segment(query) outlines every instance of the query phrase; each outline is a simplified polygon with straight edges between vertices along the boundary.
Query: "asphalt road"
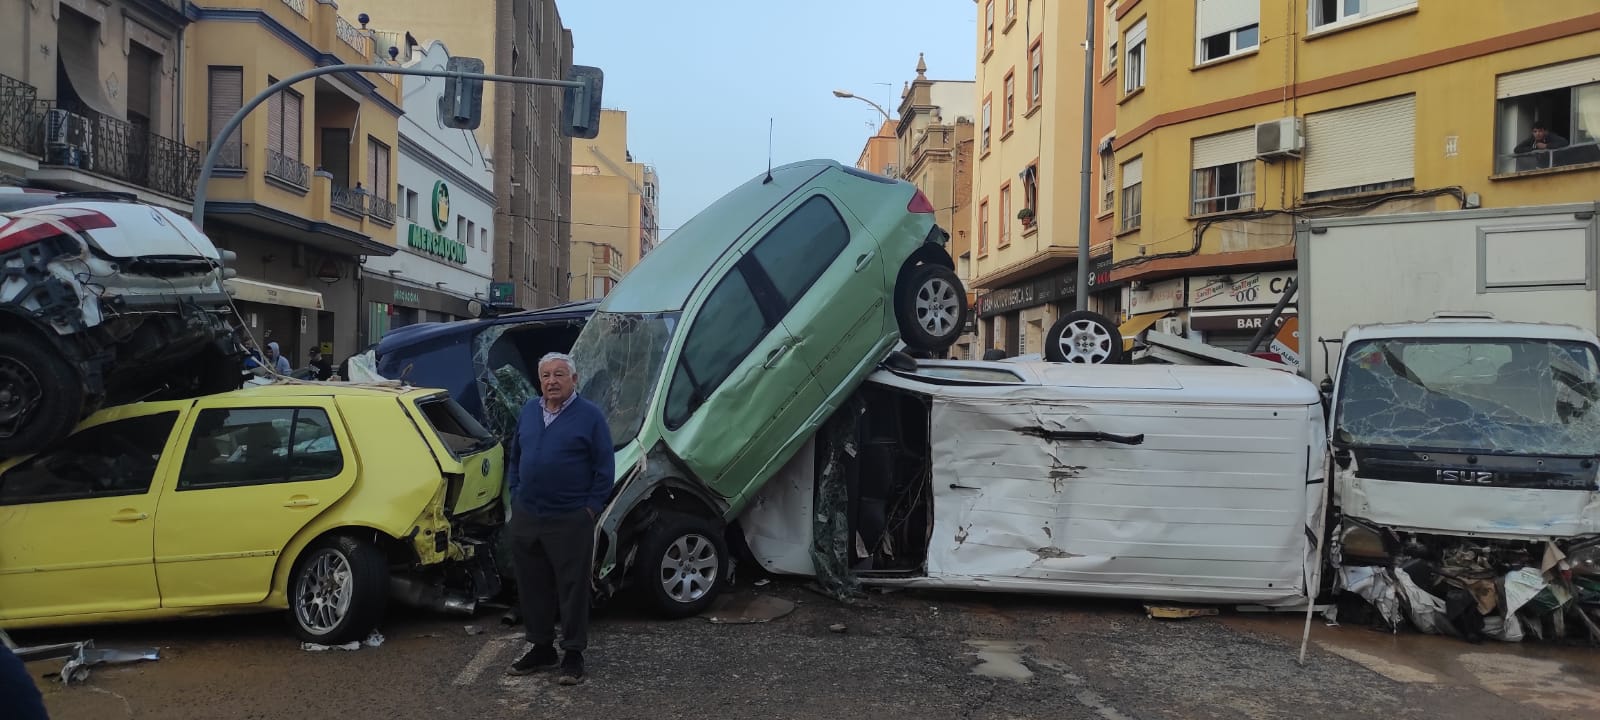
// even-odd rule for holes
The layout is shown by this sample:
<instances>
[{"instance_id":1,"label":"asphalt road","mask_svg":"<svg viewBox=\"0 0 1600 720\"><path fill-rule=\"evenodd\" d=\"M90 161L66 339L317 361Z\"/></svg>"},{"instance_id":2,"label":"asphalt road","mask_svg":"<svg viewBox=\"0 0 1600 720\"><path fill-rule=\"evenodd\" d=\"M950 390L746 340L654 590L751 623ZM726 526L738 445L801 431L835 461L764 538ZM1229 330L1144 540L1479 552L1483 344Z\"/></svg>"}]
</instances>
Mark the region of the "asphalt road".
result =
<instances>
[{"instance_id":1,"label":"asphalt road","mask_svg":"<svg viewBox=\"0 0 1600 720\"><path fill-rule=\"evenodd\" d=\"M761 624L715 624L703 618L664 623L623 607L595 620L589 682L577 688L559 687L552 676L506 677L503 668L523 650L520 634L487 612L472 620L398 613L381 628L387 640L379 647L315 653L302 651L277 616L265 616L18 633L22 644L92 638L102 647L159 646L160 661L96 669L87 684L68 687L41 677L60 663L31 664L53 717L63 720L124 718L430 718L819 718L1097 718L1482 718L1526 720L1591 716L1600 708L1600 653L1579 648L1524 645L1471 645L1451 639L1388 634L1316 621L1308 664L1296 665L1302 617L1242 615L1176 620L1150 620L1139 605L970 594L894 593L848 607L781 580L760 588L742 586L736 598L795 602L792 613Z\"/></svg>"}]
</instances>

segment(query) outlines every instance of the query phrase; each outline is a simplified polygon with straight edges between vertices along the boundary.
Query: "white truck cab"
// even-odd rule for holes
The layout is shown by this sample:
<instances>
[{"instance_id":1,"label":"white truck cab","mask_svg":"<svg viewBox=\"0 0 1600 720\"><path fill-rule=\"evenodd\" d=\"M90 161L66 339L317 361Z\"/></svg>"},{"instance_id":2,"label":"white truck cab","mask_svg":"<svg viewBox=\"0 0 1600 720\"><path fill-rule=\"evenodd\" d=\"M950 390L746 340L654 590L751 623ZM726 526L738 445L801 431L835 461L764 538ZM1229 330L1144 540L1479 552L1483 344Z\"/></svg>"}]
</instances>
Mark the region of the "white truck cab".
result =
<instances>
[{"instance_id":1,"label":"white truck cab","mask_svg":"<svg viewBox=\"0 0 1600 720\"><path fill-rule=\"evenodd\" d=\"M1593 333L1568 325L1497 321L1487 313L1443 314L1430 321L1356 326L1345 332L1335 371L1329 422L1336 504L1346 520L1394 531L1515 540L1550 540L1600 533L1600 497L1596 484L1600 445L1600 344Z\"/></svg>"}]
</instances>

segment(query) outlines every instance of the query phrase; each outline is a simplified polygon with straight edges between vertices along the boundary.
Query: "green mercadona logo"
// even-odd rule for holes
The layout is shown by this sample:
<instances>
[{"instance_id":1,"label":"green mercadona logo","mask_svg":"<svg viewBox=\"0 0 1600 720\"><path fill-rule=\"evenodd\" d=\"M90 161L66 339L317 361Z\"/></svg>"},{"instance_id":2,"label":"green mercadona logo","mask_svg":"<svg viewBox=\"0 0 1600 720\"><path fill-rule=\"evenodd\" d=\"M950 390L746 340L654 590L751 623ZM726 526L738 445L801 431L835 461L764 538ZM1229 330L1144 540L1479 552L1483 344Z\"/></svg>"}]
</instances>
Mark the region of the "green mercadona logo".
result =
<instances>
[{"instance_id":1,"label":"green mercadona logo","mask_svg":"<svg viewBox=\"0 0 1600 720\"><path fill-rule=\"evenodd\" d=\"M450 201L448 188L443 181L437 181L434 187L432 197L432 213L434 229L439 232L443 232L447 229L450 217Z\"/></svg>"},{"instance_id":2,"label":"green mercadona logo","mask_svg":"<svg viewBox=\"0 0 1600 720\"><path fill-rule=\"evenodd\" d=\"M408 233L408 245L414 249L450 262L465 264L467 257L467 250L465 244L421 225L411 224ZM448 188L441 180L434 186L432 207L433 213L433 224L438 231L446 230L450 213Z\"/></svg>"}]
</instances>

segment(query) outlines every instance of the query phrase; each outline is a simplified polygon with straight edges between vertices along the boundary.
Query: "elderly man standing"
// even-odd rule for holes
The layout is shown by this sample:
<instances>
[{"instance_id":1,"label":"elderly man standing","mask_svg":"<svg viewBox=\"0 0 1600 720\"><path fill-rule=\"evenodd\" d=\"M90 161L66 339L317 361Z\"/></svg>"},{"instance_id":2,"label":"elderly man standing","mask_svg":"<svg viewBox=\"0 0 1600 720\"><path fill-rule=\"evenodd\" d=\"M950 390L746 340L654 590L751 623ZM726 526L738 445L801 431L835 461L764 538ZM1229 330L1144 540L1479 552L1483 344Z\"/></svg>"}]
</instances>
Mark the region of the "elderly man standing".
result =
<instances>
[{"instance_id":1,"label":"elderly man standing","mask_svg":"<svg viewBox=\"0 0 1600 720\"><path fill-rule=\"evenodd\" d=\"M560 660L560 684L577 685L584 680L583 655L587 642L595 522L609 498L614 479L613 441L603 410L575 393L579 374L571 356L551 352L537 365L542 396L525 404L508 448L507 477L513 500L509 530L512 542L514 567L530 649L506 671L512 675L526 675L557 665L554 626L559 605L564 655Z\"/></svg>"}]
</instances>

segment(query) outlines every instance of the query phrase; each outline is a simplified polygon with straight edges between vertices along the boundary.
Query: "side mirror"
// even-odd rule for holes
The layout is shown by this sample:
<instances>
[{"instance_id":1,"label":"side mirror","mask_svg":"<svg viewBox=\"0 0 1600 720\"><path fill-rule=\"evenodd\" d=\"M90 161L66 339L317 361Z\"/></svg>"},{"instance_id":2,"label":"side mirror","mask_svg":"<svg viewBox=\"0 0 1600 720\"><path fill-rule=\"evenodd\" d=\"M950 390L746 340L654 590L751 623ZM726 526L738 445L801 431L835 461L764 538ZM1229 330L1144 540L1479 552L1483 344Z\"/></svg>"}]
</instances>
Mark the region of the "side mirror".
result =
<instances>
[{"instance_id":1,"label":"side mirror","mask_svg":"<svg viewBox=\"0 0 1600 720\"><path fill-rule=\"evenodd\" d=\"M599 134L602 104L603 72L599 67L573 65L566 80L582 83L580 87L567 87L564 91L562 117L562 134L570 138L593 139Z\"/></svg>"},{"instance_id":2,"label":"side mirror","mask_svg":"<svg viewBox=\"0 0 1600 720\"><path fill-rule=\"evenodd\" d=\"M483 80L447 77L444 93L441 99L441 113L445 126L458 129L475 130L481 124L483 89ZM446 71L481 74L485 73L485 64L482 59L467 57L450 57L446 67Z\"/></svg>"}]
</instances>

